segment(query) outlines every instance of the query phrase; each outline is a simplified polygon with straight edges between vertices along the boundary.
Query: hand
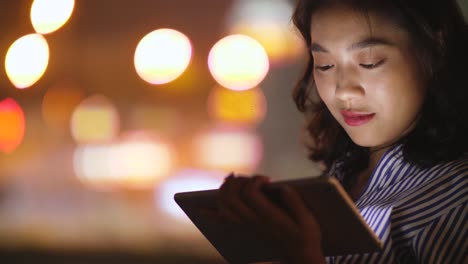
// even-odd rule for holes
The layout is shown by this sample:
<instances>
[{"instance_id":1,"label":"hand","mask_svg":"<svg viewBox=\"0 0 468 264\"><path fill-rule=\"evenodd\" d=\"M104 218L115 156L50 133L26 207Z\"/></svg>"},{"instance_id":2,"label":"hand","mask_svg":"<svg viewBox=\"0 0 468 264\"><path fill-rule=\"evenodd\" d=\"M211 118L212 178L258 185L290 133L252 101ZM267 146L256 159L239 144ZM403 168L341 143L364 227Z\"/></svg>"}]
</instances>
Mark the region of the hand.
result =
<instances>
[{"instance_id":1,"label":"hand","mask_svg":"<svg viewBox=\"0 0 468 264\"><path fill-rule=\"evenodd\" d=\"M319 225L312 213L307 208L299 194L293 189L286 185L281 185L279 190L282 207L275 205L265 194L263 190L268 186L269 180L267 177L258 175L251 177L236 177L232 175L228 177L220 188L220 201L218 209L221 216L227 220L236 222L247 226L258 233L265 241L269 241L273 249L280 253L284 262L293 264L308 263L324 263L321 246L321 235Z\"/></svg>"}]
</instances>

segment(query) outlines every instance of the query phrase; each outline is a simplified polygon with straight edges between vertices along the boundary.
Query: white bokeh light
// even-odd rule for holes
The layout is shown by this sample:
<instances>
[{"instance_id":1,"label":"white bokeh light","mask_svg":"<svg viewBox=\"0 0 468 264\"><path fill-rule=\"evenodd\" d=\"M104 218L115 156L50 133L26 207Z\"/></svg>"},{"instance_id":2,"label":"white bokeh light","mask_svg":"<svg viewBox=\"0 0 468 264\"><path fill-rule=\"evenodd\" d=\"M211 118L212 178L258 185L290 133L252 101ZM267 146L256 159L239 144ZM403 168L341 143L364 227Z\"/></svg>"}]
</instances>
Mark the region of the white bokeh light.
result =
<instances>
[{"instance_id":1,"label":"white bokeh light","mask_svg":"<svg viewBox=\"0 0 468 264\"><path fill-rule=\"evenodd\" d=\"M31 86L39 80L45 72L49 61L49 47L45 38L39 34L30 34L20 38L13 43L8 50L5 61L6 74L15 87L22 89Z\"/></svg>"},{"instance_id":2,"label":"white bokeh light","mask_svg":"<svg viewBox=\"0 0 468 264\"><path fill-rule=\"evenodd\" d=\"M68 20L72 13L74 8L75 2L74 0L34 0L30 12L31 22L36 32L42 34L47 34L55 31L65 24Z\"/></svg>"},{"instance_id":3,"label":"white bokeh light","mask_svg":"<svg viewBox=\"0 0 468 264\"><path fill-rule=\"evenodd\" d=\"M265 77L269 69L269 61L265 50L259 42L248 36L238 34L228 36L220 40L214 45L210 51L208 61L209 69L213 77L220 85L229 89L240 91L250 89L258 85Z\"/></svg>"},{"instance_id":4,"label":"white bokeh light","mask_svg":"<svg viewBox=\"0 0 468 264\"><path fill-rule=\"evenodd\" d=\"M215 189L219 188L223 181L226 175L224 172L214 171L209 171L197 169L184 169L169 178L160 184L155 193L155 199L157 206L161 208L162 211L170 216L180 220L188 220L187 217L174 200L174 194L180 192L196 191L200 190Z\"/></svg>"},{"instance_id":5,"label":"white bokeh light","mask_svg":"<svg viewBox=\"0 0 468 264\"><path fill-rule=\"evenodd\" d=\"M172 29L158 29L146 35L139 43L136 49L134 57L134 63L137 74L144 80L152 84L162 84L170 82L179 77L186 69L190 62L192 50L190 41L184 34Z\"/></svg>"},{"instance_id":6,"label":"white bokeh light","mask_svg":"<svg viewBox=\"0 0 468 264\"><path fill-rule=\"evenodd\" d=\"M194 156L200 167L215 170L221 170L227 172L233 171L237 172L248 173L255 171L263 155L263 147L261 139L257 134L251 131L242 129L220 128L214 128L212 130L202 133L194 139Z\"/></svg>"}]
</instances>

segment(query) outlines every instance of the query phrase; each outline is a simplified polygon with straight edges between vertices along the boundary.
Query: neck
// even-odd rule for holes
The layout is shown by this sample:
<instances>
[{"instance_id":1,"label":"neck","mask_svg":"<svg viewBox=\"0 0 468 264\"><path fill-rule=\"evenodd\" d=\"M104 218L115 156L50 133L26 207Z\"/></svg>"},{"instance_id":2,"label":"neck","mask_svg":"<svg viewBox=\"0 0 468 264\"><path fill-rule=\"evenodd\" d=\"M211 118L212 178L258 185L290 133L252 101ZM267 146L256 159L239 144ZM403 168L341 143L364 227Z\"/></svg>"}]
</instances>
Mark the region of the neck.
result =
<instances>
[{"instance_id":1,"label":"neck","mask_svg":"<svg viewBox=\"0 0 468 264\"><path fill-rule=\"evenodd\" d=\"M372 170L376 167L379 161L385 152L390 149L393 145L394 144L386 144L388 145L374 147L370 147L369 163L369 167Z\"/></svg>"},{"instance_id":2,"label":"neck","mask_svg":"<svg viewBox=\"0 0 468 264\"><path fill-rule=\"evenodd\" d=\"M370 167L372 171L375 167L376 167L379 161L383 155L389 148L389 147L385 148L382 148L375 151L370 150L369 161L369 169Z\"/></svg>"}]
</instances>

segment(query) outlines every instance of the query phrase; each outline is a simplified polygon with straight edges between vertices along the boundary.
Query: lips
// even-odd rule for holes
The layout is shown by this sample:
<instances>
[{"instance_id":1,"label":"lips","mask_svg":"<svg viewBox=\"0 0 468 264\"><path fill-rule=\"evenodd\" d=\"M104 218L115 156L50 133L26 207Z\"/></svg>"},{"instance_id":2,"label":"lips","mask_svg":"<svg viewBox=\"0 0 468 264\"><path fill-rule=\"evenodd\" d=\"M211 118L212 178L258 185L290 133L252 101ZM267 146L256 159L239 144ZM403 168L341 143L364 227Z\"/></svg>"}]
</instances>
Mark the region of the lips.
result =
<instances>
[{"instance_id":1,"label":"lips","mask_svg":"<svg viewBox=\"0 0 468 264\"><path fill-rule=\"evenodd\" d=\"M363 125L367 123L372 120L375 115L375 113L368 113L352 111L343 110L341 113L346 124L350 126L358 126Z\"/></svg>"}]
</instances>

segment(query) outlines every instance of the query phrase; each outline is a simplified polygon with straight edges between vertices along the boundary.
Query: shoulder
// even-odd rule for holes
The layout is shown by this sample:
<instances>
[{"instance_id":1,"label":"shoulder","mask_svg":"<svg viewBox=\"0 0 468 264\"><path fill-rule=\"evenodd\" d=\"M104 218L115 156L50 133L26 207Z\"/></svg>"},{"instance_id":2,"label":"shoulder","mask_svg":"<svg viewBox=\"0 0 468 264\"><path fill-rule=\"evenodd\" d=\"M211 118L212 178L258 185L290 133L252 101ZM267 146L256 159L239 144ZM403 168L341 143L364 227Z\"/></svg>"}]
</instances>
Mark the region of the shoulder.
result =
<instances>
[{"instance_id":1,"label":"shoulder","mask_svg":"<svg viewBox=\"0 0 468 264\"><path fill-rule=\"evenodd\" d=\"M468 178L468 153L458 159L451 161L438 164L428 169L422 170L421 175L423 177L428 177L427 185L435 185L440 184L447 187L454 185L459 185L463 183L467 184Z\"/></svg>"},{"instance_id":2,"label":"shoulder","mask_svg":"<svg viewBox=\"0 0 468 264\"><path fill-rule=\"evenodd\" d=\"M432 186L448 187L452 185L457 185L463 182L467 183L468 179L468 154L466 154L455 160L440 163L428 168L414 170L413 174L411 178L418 183L418 188L415 190L421 192L420 188Z\"/></svg>"},{"instance_id":3,"label":"shoulder","mask_svg":"<svg viewBox=\"0 0 468 264\"><path fill-rule=\"evenodd\" d=\"M426 221L440 216L448 212L454 208L460 206L468 201L468 156L466 155L456 160L441 163L428 169L418 170L407 183L413 185L410 192L406 192L404 196L400 198L394 212L396 216L404 217L409 214L415 216L422 217L426 217Z\"/></svg>"}]
</instances>

